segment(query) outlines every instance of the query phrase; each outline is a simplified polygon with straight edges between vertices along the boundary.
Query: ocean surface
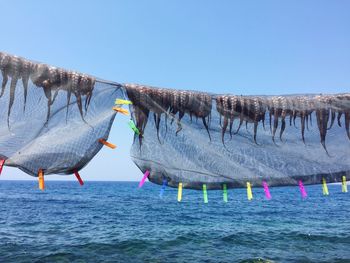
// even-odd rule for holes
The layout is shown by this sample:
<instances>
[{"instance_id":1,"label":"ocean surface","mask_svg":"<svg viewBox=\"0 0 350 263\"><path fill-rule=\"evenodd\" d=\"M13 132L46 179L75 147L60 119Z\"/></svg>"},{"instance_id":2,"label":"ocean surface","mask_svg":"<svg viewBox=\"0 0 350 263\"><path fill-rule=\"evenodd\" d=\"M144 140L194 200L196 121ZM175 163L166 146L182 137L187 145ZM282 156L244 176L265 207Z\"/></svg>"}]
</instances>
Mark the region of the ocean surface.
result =
<instances>
[{"instance_id":1,"label":"ocean surface","mask_svg":"<svg viewBox=\"0 0 350 263\"><path fill-rule=\"evenodd\" d=\"M324 198L321 185L307 186L308 199L302 200L298 187L271 188L272 201L265 200L263 189L253 188L254 199L248 202L245 189L229 190L229 203L222 202L222 191L208 191L209 204L203 204L203 192L183 189L183 202L177 203L177 189L166 188L162 198L158 197L161 187L147 182L141 190L137 188L138 182L88 182L82 187L76 182L64 182L46 181L46 191L40 192L36 181L8 181L0 180L0 262L179 262L350 262L350 193L341 193L341 185L329 185L330 196Z\"/></svg>"}]
</instances>

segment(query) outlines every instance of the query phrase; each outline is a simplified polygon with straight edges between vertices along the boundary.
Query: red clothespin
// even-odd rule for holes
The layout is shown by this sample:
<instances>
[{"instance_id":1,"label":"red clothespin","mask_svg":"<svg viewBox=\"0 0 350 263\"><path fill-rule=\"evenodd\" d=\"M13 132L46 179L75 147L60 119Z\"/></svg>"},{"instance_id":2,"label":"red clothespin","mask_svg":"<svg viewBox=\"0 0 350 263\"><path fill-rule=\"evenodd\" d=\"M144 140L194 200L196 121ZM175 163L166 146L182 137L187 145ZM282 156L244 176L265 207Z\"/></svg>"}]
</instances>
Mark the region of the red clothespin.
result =
<instances>
[{"instance_id":1,"label":"red clothespin","mask_svg":"<svg viewBox=\"0 0 350 263\"><path fill-rule=\"evenodd\" d=\"M79 174L78 171L75 171L74 174L79 182L79 183L82 187L84 184L84 183Z\"/></svg>"},{"instance_id":2,"label":"red clothespin","mask_svg":"<svg viewBox=\"0 0 350 263\"><path fill-rule=\"evenodd\" d=\"M3 158L1 161L0 159L0 174L1 174L5 161Z\"/></svg>"}]
</instances>

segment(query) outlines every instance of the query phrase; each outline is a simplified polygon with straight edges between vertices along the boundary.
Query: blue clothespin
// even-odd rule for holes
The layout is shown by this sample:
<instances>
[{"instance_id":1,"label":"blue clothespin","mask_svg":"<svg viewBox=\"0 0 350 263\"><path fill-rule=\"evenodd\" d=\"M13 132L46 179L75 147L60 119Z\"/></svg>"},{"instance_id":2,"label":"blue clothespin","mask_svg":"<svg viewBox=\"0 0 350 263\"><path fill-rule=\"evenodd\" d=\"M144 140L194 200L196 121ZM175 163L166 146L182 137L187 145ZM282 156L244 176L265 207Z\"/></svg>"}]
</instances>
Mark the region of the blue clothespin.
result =
<instances>
[{"instance_id":1,"label":"blue clothespin","mask_svg":"<svg viewBox=\"0 0 350 263\"><path fill-rule=\"evenodd\" d=\"M167 184L167 180L165 179L163 179L163 181L162 188L161 188L159 196L162 198L163 195Z\"/></svg>"}]
</instances>

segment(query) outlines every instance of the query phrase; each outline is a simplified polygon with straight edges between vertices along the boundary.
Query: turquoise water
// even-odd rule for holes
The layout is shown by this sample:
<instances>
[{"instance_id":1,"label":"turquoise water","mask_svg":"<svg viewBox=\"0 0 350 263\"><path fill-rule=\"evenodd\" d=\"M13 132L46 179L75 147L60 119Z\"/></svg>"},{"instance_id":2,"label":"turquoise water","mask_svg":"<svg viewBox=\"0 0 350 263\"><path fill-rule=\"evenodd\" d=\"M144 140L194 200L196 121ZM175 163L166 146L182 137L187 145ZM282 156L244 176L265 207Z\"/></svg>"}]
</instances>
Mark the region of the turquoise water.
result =
<instances>
[{"instance_id":1,"label":"turquoise water","mask_svg":"<svg viewBox=\"0 0 350 263\"><path fill-rule=\"evenodd\" d=\"M81 188L77 182L46 182L46 191L40 192L35 181L0 181L0 262L261 262L268 260L275 262L350 262L350 193L342 193L340 185L329 185L330 196L322 197L322 186L307 186L308 198L302 201L298 187L270 188L273 200L265 201L263 189L253 189L254 201L248 202L245 189L229 190L229 203L222 202L222 191L208 191L209 204L204 204L202 192L183 189L183 203L177 203L177 190L167 188L162 199L159 195L160 187L147 182L142 189L137 189L137 183L109 182L88 182Z\"/></svg>"}]
</instances>

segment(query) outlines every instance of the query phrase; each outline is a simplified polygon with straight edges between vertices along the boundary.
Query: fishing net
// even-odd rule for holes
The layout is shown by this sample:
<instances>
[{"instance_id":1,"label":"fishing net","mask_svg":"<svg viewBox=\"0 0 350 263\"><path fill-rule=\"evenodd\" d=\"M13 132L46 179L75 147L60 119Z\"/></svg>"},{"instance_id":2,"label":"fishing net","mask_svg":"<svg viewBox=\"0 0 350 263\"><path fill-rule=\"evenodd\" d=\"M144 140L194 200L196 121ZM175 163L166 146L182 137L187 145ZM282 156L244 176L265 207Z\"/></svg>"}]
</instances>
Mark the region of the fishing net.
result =
<instances>
[{"instance_id":1,"label":"fishing net","mask_svg":"<svg viewBox=\"0 0 350 263\"><path fill-rule=\"evenodd\" d=\"M37 176L40 168L47 174L70 174L83 168L97 153L103 145L97 141L102 138L107 140L115 114L112 108L114 104L113 97L124 96L123 90L116 84L106 84L89 76L61 69L38 63L34 63L18 57L0 53L1 76L0 81L1 85L0 102L0 157L6 160L5 165L19 168L30 175Z\"/></svg>"},{"instance_id":2,"label":"fishing net","mask_svg":"<svg viewBox=\"0 0 350 263\"><path fill-rule=\"evenodd\" d=\"M270 96L240 96L211 94L200 92L166 89L130 84L123 85L96 79L90 76L29 61L18 57L0 53L1 78L0 109L0 157L6 160L5 165L17 167L36 177L40 168L46 173L68 174L78 171L88 163L102 147L100 139L107 140L116 112L112 110L116 98L131 100L130 110L135 134L131 152L132 159L142 172L148 172L150 181L175 187L180 183L186 188L201 189L204 183L208 189L221 189L223 184L229 188L246 186L247 181L253 186L261 186L264 181L270 186L287 185L297 185L299 181L309 184L317 184L323 181L338 182L350 173L350 94Z\"/></svg>"},{"instance_id":3,"label":"fishing net","mask_svg":"<svg viewBox=\"0 0 350 263\"><path fill-rule=\"evenodd\" d=\"M165 179L169 186L177 187L180 182L186 188L202 189L204 183L208 189L222 189L223 184L230 188L235 187L245 187L248 181L253 186L261 186L264 181L271 186L297 185L300 180L306 184L320 184L324 178L328 182L342 181L342 177L349 174L350 166L350 138L349 134L350 106L350 94L328 95L259 96L213 95L199 92L170 90L134 85L126 85L127 94L133 103L132 110L140 135L135 137L131 153L133 160L141 170L150 172L149 178L153 183L162 184Z\"/></svg>"}]
</instances>

